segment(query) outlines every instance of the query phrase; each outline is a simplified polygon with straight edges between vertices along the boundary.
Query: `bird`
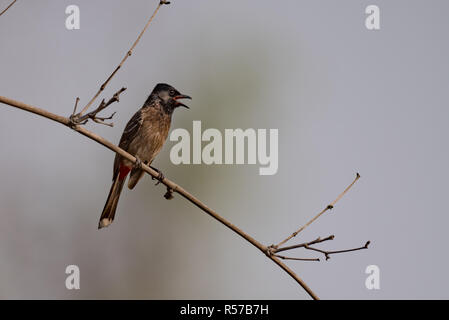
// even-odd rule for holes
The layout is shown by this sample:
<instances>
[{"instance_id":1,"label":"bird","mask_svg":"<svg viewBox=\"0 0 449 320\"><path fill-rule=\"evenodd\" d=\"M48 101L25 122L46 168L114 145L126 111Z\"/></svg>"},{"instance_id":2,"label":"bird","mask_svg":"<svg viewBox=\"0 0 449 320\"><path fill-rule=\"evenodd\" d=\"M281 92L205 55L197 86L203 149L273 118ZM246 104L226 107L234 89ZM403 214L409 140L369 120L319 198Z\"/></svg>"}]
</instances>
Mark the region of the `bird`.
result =
<instances>
[{"instance_id":1,"label":"bird","mask_svg":"<svg viewBox=\"0 0 449 320\"><path fill-rule=\"evenodd\" d=\"M181 107L190 108L178 100L185 99L191 99L189 95L182 94L172 86L165 83L159 83L154 88L142 106L133 116L127 124L124 130L119 143L119 147L131 154L138 160L134 163L116 153L113 168L113 181L109 194L98 223L98 229L109 226L113 221L122 189L129 172L128 188L132 190L144 174L144 172L141 168L142 163L151 166L151 164L163 146L169 132L173 113L176 108ZM159 172L159 180L163 179L162 172L152 167L154 169Z\"/></svg>"}]
</instances>

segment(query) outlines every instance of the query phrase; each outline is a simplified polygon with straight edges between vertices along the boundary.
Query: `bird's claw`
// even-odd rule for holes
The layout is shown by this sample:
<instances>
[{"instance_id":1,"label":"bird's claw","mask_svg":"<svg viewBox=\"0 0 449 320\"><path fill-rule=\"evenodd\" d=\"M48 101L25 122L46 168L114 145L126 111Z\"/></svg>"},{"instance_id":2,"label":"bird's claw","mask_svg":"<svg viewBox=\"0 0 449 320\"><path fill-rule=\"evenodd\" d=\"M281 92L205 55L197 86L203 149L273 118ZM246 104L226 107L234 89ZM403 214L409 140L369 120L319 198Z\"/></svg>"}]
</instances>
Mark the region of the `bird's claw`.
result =
<instances>
[{"instance_id":1,"label":"bird's claw","mask_svg":"<svg viewBox=\"0 0 449 320\"><path fill-rule=\"evenodd\" d=\"M157 180L159 181L154 185L157 185L161 183L165 178L164 174L158 169L157 169L153 167L150 167L154 170L158 172L158 176L156 177L152 177L152 180L156 179Z\"/></svg>"},{"instance_id":2,"label":"bird's claw","mask_svg":"<svg viewBox=\"0 0 449 320\"><path fill-rule=\"evenodd\" d=\"M159 181L154 185L157 185L161 183L165 178L165 177L161 171L159 171L159 174L157 178L155 178Z\"/></svg>"},{"instance_id":3,"label":"bird's claw","mask_svg":"<svg viewBox=\"0 0 449 320\"><path fill-rule=\"evenodd\" d=\"M135 155L136 160L133 166L136 169L141 169L142 167L142 163L141 159L136 156Z\"/></svg>"}]
</instances>

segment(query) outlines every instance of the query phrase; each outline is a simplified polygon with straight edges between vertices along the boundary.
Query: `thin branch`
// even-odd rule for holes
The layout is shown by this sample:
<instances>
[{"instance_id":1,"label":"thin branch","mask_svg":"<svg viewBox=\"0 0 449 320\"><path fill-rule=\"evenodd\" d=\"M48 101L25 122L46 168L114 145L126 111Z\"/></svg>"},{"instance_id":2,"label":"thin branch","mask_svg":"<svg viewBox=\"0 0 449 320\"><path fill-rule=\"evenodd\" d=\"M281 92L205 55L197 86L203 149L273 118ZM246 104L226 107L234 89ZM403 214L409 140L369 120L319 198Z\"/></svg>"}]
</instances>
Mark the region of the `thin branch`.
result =
<instances>
[{"instance_id":1,"label":"thin branch","mask_svg":"<svg viewBox=\"0 0 449 320\"><path fill-rule=\"evenodd\" d=\"M356 251L366 249L368 249L368 247L370 243L370 241L367 241L365 245L361 247L343 250L333 251L328 251L310 247L307 245L303 248L310 250L311 250L322 253L325 255L326 260L328 260L330 259L330 255L335 254L343 253L348 252Z\"/></svg>"},{"instance_id":2,"label":"thin branch","mask_svg":"<svg viewBox=\"0 0 449 320\"><path fill-rule=\"evenodd\" d=\"M13 4L18 0L15 0L7 6L1 13L0 11L0 16L2 16L9 8L13 6Z\"/></svg>"},{"instance_id":3,"label":"thin branch","mask_svg":"<svg viewBox=\"0 0 449 320\"><path fill-rule=\"evenodd\" d=\"M75 101L74 109L72 115L73 117L76 113L77 107L80 100L80 99L78 96Z\"/></svg>"},{"instance_id":4,"label":"thin branch","mask_svg":"<svg viewBox=\"0 0 449 320\"><path fill-rule=\"evenodd\" d=\"M90 107L100 94L106 87L110 81L117 72L123 65L128 58L130 56L131 56L134 49L147 29L150 24L162 5L166 4L167 5L171 3L167 1L160 1L158 5L152 15L149 19L145 26L131 47L127 52L119 64L112 73L100 87L96 94L94 96L86 105L82 110L80 113L80 116L84 114L86 110Z\"/></svg>"},{"instance_id":5,"label":"thin branch","mask_svg":"<svg viewBox=\"0 0 449 320\"><path fill-rule=\"evenodd\" d=\"M315 244L320 243L331 240L332 240L336 237L333 235L332 235L322 239L320 237L312 241L299 244L295 245L278 248L273 248L273 253L275 253L283 251L290 250L298 248L301 248Z\"/></svg>"},{"instance_id":6,"label":"thin branch","mask_svg":"<svg viewBox=\"0 0 449 320\"><path fill-rule=\"evenodd\" d=\"M319 299L317 295L312 291L310 287L285 264L279 258L272 254L269 248L259 242L239 228L221 216L216 212L180 186L164 177L161 181L171 193L176 192L213 218L232 230L261 251L270 259L286 272L314 299ZM138 162L136 158L122 149L98 135L89 131L80 125L74 125L70 119L50 112L6 97L0 96L0 102L44 117L62 124L95 141L125 158L134 163ZM159 178L159 172L142 163L141 168L147 173L155 178Z\"/></svg>"},{"instance_id":7,"label":"thin branch","mask_svg":"<svg viewBox=\"0 0 449 320\"><path fill-rule=\"evenodd\" d=\"M318 258L302 258L288 257L280 255L278 255L276 254L275 256L284 260L289 260L306 261L318 261L319 263L320 259Z\"/></svg>"},{"instance_id":8,"label":"thin branch","mask_svg":"<svg viewBox=\"0 0 449 320\"><path fill-rule=\"evenodd\" d=\"M360 177L359 173L357 173L355 179L335 200L319 213L312 219L299 229L293 233L288 237L276 245L272 247L277 248L285 243L294 237L299 233L302 231L311 224L323 214L327 211L333 209L335 205L350 189L356 182Z\"/></svg>"}]
</instances>

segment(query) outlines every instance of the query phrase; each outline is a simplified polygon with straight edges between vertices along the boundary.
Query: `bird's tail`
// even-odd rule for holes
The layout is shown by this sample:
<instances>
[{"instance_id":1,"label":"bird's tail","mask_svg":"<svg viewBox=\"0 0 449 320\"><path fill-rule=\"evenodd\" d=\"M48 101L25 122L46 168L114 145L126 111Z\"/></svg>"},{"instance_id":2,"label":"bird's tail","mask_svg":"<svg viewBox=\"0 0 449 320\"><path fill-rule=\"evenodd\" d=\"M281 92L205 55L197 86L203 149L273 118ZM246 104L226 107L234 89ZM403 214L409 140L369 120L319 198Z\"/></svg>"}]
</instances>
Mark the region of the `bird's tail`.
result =
<instances>
[{"instance_id":1,"label":"bird's tail","mask_svg":"<svg viewBox=\"0 0 449 320\"><path fill-rule=\"evenodd\" d=\"M115 214L120 196L127 174L130 170L123 170L120 168L121 170L115 174L113 182L105 205L100 218L98 226L98 229L109 226L112 222L114 220ZM127 171L125 175L124 171Z\"/></svg>"}]
</instances>

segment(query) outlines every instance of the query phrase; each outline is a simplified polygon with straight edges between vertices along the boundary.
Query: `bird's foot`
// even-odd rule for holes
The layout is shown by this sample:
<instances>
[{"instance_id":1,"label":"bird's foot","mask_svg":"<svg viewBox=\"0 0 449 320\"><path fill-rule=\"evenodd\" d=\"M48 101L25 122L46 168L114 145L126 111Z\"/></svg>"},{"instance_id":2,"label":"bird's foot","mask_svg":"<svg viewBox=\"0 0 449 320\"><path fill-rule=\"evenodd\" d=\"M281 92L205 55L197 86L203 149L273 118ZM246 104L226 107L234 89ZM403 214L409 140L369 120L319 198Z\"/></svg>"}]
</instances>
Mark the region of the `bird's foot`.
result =
<instances>
[{"instance_id":1,"label":"bird's foot","mask_svg":"<svg viewBox=\"0 0 449 320\"><path fill-rule=\"evenodd\" d=\"M136 160L133 165L134 168L137 169L141 169L142 167L142 161L139 157L135 156Z\"/></svg>"},{"instance_id":2,"label":"bird's foot","mask_svg":"<svg viewBox=\"0 0 449 320\"><path fill-rule=\"evenodd\" d=\"M157 185L161 183L165 178L164 174L158 169L152 166L149 167L152 168L154 170L158 172L158 177L152 177L152 181L153 180L155 179L159 181L154 185Z\"/></svg>"}]
</instances>

